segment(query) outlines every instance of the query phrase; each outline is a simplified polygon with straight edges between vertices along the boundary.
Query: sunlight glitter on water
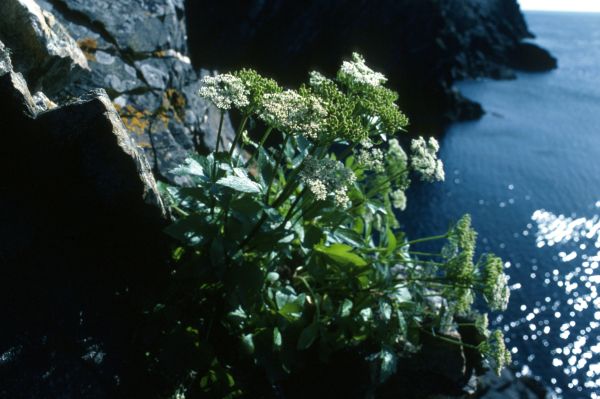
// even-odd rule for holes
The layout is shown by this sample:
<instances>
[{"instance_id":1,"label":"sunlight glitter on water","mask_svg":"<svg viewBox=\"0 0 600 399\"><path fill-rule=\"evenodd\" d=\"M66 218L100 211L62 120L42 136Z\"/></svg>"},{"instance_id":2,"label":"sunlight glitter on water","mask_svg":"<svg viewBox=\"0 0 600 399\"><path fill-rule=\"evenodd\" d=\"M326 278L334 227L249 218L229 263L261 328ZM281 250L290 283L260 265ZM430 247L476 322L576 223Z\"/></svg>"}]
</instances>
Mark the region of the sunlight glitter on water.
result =
<instances>
[{"instance_id":1,"label":"sunlight glitter on water","mask_svg":"<svg viewBox=\"0 0 600 399\"><path fill-rule=\"evenodd\" d=\"M535 307L518 322L511 323L510 328L523 323L528 323L531 334L522 336L524 340L534 340L552 333L557 334L560 340L553 339L543 346L550 346L553 366L567 377L569 390L582 392L583 388L590 390L600 389L600 338L598 330L600 326L600 300L596 286L600 281L599 263L600 259L600 214L587 218L574 215L558 215L541 209L535 211L531 218L536 226L528 225L529 230L534 229L536 246L542 251L553 251L552 258L559 269L555 268L546 274L544 285L554 285L565 294L553 302L548 296L545 301L552 308L550 313L545 305ZM561 324L557 332L552 332L549 321L551 317L555 318L553 325ZM590 398L596 398L598 394L592 393ZM600 208L600 200L595 207Z\"/></svg>"}]
</instances>

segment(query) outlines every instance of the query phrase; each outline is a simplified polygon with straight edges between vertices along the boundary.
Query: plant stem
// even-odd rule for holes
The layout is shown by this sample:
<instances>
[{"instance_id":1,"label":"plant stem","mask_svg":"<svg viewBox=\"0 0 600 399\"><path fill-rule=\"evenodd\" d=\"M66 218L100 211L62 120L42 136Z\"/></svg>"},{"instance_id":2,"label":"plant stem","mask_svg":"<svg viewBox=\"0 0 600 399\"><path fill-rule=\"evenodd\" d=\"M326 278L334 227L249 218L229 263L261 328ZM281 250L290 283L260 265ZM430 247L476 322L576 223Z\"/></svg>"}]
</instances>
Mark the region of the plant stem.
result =
<instances>
[{"instance_id":1,"label":"plant stem","mask_svg":"<svg viewBox=\"0 0 600 399\"><path fill-rule=\"evenodd\" d=\"M273 129L273 127L268 127L262 137L258 145L257 149L253 152L248 160L245 165L246 169L250 164L254 157L263 146Z\"/></svg>"},{"instance_id":2,"label":"plant stem","mask_svg":"<svg viewBox=\"0 0 600 399\"><path fill-rule=\"evenodd\" d=\"M235 147L241 136L250 115L249 114L244 116L236 134L236 135L229 151L230 158L233 154Z\"/></svg>"},{"instance_id":3,"label":"plant stem","mask_svg":"<svg viewBox=\"0 0 600 399\"><path fill-rule=\"evenodd\" d=\"M302 190L302 191L296 198L287 212L283 222L282 222L281 226L283 226L293 217L294 213L294 209L297 205L304 195L306 191L306 188Z\"/></svg>"},{"instance_id":4,"label":"plant stem","mask_svg":"<svg viewBox=\"0 0 600 399\"><path fill-rule=\"evenodd\" d=\"M403 245L413 245L418 243L448 238L448 233L446 233L446 234L434 236L427 237L410 241L407 242Z\"/></svg>"},{"instance_id":5,"label":"plant stem","mask_svg":"<svg viewBox=\"0 0 600 399\"><path fill-rule=\"evenodd\" d=\"M224 118L224 111L221 111L217 138L215 150L215 153L217 153L219 148L219 144L221 141L222 129Z\"/></svg>"},{"instance_id":6,"label":"plant stem","mask_svg":"<svg viewBox=\"0 0 600 399\"><path fill-rule=\"evenodd\" d=\"M424 332L438 339L449 343L468 348L477 350L480 349L476 346L469 344L465 343L462 341L457 340L445 337L446 336L436 334L429 331L425 329L420 329Z\"/></svg>"},{"instance_id":7,"label":"plant stem","mask_svg":"<svg viewBox=\"0 0 600 399\"><path fill-rule=\"evenodd\" d=\"M273 183L275 179L275 175L277 171L279 166L281 163L285 152L285 148L289 139L290 135L288 134L285 138L280 149L274 168L273 173L270 179L266 193L265 203L268 205L269 201L270 193L272 186Z\"/></svg>"},{"instance_id":8,"label":"plant stem","mask_svg":"<svg viewBox=\"0 0 600 399\"><path fill-rule=\"evenodd\" d=\"M434 253L415 251L408 251L409 256L410 255L423 256L442 257L443 257L443 255L439 253Z\"/></svg>"}]
</instances>

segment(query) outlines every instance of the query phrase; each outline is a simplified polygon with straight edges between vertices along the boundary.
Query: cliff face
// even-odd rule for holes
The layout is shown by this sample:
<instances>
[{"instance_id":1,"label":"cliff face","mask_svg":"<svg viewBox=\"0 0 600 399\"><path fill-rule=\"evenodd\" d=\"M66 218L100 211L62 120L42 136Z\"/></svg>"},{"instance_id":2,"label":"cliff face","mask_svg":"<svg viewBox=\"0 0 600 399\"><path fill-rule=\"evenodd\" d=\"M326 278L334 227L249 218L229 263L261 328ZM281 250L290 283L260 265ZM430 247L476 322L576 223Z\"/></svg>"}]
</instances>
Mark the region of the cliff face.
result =
<instances>
[{"instance_id":1,"label":"cliff face","mask_svg":"<svg viewBox=\"0 0 600 399\"><path fill-rule=\"evenodd\" d=\"M452 86L456 80L473 77L514 78L513 67L529 65L527 69L542 70L554 68L557 62L545 51L529 44L523 46L523 40L531 37L516 0L312 0L300 2L277 0L220 1L188 0L186 5L192 58L196 64L225 70L250 65L262 72L292 84L305 80L308 71L314 69L333 74L342 59L354 51L360 51L371 65L384 72L400 95L400 106L411 118L412 130L438 133L449 121L479 117L483 111L480 106L463 98Z\"/></svg>"},{"instance_id":2,"label":"cliff face","mask_svg":"<svg viewBox=\"0 0 600 399\"><path fill-rule=\"evenodd\" d=\"M193 68L187 55L187 38L183 0L1 0L0 5L0 38L12 52L16 71L22 72L33 89L43 91L51 100L60 101L96 88L104 88L137 145L144 149L156 175L164 177L192 151L208 149L214 142L220 114L215 108L198 96L200 76L212 72ZM225 120L225 137L232 135L228 118Z\"/></svg>"}]
</instances>

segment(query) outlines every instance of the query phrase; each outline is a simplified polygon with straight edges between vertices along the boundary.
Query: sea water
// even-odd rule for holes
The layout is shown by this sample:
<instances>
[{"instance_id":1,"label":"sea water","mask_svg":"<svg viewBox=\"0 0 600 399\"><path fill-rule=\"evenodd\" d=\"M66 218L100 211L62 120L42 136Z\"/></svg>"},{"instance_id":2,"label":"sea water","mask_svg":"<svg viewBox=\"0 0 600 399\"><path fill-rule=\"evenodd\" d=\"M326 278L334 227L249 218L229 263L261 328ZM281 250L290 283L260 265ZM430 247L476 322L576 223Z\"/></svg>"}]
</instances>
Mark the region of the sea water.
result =
<instances>
[{"instance_id":1,"label":"sea water","mask_svg":"<svg viewBox=\"0 0 600 399\"><path fill-rule=\"evenodd\" d=\"M507 311L492 318L495 326L503 329L519 373L538 375L563 398L600 398L600 14L530 12L526 14L530 30L536 34L535 42L551 51L559 59L559 69L546 73L519 73L517 80L464 82L458 85L466 96L482 103L487 113L481 120L453 125L442 139L440 155L445 164L446 180L442 183L417 185L410 191L408 208L402 217L411 237L426 236L445 231L451 223L465 213L470 213L479 236L480 252L491 251L503 257L510 279L511 301Z\"/></svg>"}]
</instances>

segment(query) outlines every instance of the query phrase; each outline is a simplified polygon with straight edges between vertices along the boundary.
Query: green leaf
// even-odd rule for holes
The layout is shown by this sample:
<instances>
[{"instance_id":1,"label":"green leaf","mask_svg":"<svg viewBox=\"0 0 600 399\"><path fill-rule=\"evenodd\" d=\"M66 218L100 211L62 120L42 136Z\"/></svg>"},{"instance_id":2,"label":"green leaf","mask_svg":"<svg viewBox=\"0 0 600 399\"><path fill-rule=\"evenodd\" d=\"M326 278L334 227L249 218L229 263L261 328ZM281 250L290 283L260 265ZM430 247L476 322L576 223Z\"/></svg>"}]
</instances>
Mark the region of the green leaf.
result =
<instances>
[{"instance_id":1,"label":"green leaf","mask_svg":"<svg viewBox=\"0 0 600 399\"><path fill-rule=\"evenodd\" d=\"M405 336L406 336L407 332L407 324L403 314L401 311L402 310L397 309L396 311L396 315L398 319L399 328L402 335Z\"/></svg>"},{"instance_id":2,"label":"green leaf","mask_svg":"<svg viewBox=\"0 0 600 399\"><path fill-rule=\"evenodd\" d=\"M170 172L175 175L182 176L187 176L189 175L201 177L205 177L204 167L194 158L187 158L184 162L184 164L177 167Z\"/></svg>"},{"instance_id":3,"label":"green leaf","mask_svg":"<svg viewBox=\"0 0 600 399\"><path fill-rule=\"evenodd\" d=\"M281 333L277 327L276 326L273 330L273 344L275 349L277 350L281 348L282 344L282 337Z\"/></svg>"},{"instance_id":4,"label":"green leaf","mask_svg":"<svg viewBox=\"0 0 600 399\"><path fill-rule=\"evenodd\" d=\"M172 237L183 242L184 243L189 246L194 246L199 245L205 242L205 240L216 235L217 231L217 226L211 225L207 222L204 216L196 214L192 214L177 221L165 229L165 232Z\"/></svg>"},{"instance_id":5,"label":"green leaf","mask_svg":"<svg viewBox=\"0 0 600 399\"><path fill-rule=\"evenodd\" d=\"M238 319L238 321L241 321L247 319L247 315L246 313L241 306L238 306L236 309L228 314L229 317L234 319Z\"/></svg>"},{"instance_id":6,"label":"green leaf","mask_svg":"<svg viewBox=\"0 0 600 399\"><path fill-rule=\"evenodd\" d=\"M380 301L379 306L379 312L383 320L388 321L391 319L392 312L392 308L390 304L384 301Z\"/></svg>"},{"instance_id":7,"label":"green leaf","mask_svg":"<svg viewBox=\"0 0 600 399\"><path fill-rule=\"evenodd\" d=\"M246 334L242 336L242 345L249 355L250 354L254 353L255 347L253 339L253 334Z\"/></svg>"},{"instance_id":8,"label":"green leaf","mask_svg":"<svg viewBox=\"0 0 600 399\"><path fill-rule=\"evenodd\" d=\"M412 296L409 291L408 288L401 285L397 285L394 292L390 295L392 299L399 303L409 302L412 300Z\"/></svg>"},{"instance_id":9,"label":"green leaf","mask_svg":"<svg viewBox=\"0 0 600 399\"><path fill-rule=\"evenodd\" d=\"M234 168L234 175L227 176L222 178L217 181L217 184L227 187L236 191L247 193L261 193L261 186L257 183L248 178L246 174L243 170L238 168Z\"/></svg>"},{"instance_id":10,"label":"green leaf","mask_svg":"<svg viewBox=\"0 0 600 399\"><path fill-rule=\"evenodd\" d=\"M275 301L279 310L279 314L291 321L299 319L302 315L306 298L305 294L296 295L292 293L285 293L281 291L277 291L275 294Z\"/></svg>"},{"instance_id":11,"label":"green leaf","mask_svg":"<svg viewBox=\"0 0 600 399\"><path fill-rule=\"evenodd\" d=\"M308 349L314 342L318 338L319 332L319 327L316 321L312 323L301 332L297 345L297 349L302 350Z\"/></svg>"},{"instance_id":12,"label":"green leaf","mask_svg":"<svg viewBox=\"0 0 600 399\"><path fill-rule=\"evenodd\" d=\"M361 318L364 322L368 322L372 317L372 310L369 308L364 308L359 313Z\"/></svg>"},{"instance_id":13,"label":"green leaf","mask_svg":"<svg viewBox=\"0 0 600 399\"><path fill-rule=\"evenodd\" d=\"M343 265L350 265L360 267L365 267L368 263L361 257L351 252L353 248L347 245L343 244L334 244L328 247L321 245L315 246L315 250L325 255L332 260L337 263Z\"/></svg>"},{"instance_id":14,"label":"green leaf","mask_svg":"<svg viewBox=\"0 0 600 399\"><path fill-rule=\"evenodd\" d=\"M335 230L334 237L342 243L348 244L353 247L358 247L362 246L363 239L362 235L354 230L345 227L341 227Z\"/></svg>"},{"instance_id":15,"label":"green leaf","mask_svg":"<svg viewBox=\"0 0 600 399\"><path fill-rule=\"evenodd\" d=\"M387 245L386 254L389 255L393 253L397 247L397 241L395 236L391 229L389 227L386 229L386 233Z\"/></svg>"},{"instance_id":16,"label":"green leaf","mask_svg":"<svg viewBox=\"0 0 600 399\"><path fill-rule=\"evenodd\" d=\"M352 301L348 299L344 299L344 300L340 306L340 313L341 317L348 317L350 314L353 307L353 303Z\"/></svg>"}]
</instances>

